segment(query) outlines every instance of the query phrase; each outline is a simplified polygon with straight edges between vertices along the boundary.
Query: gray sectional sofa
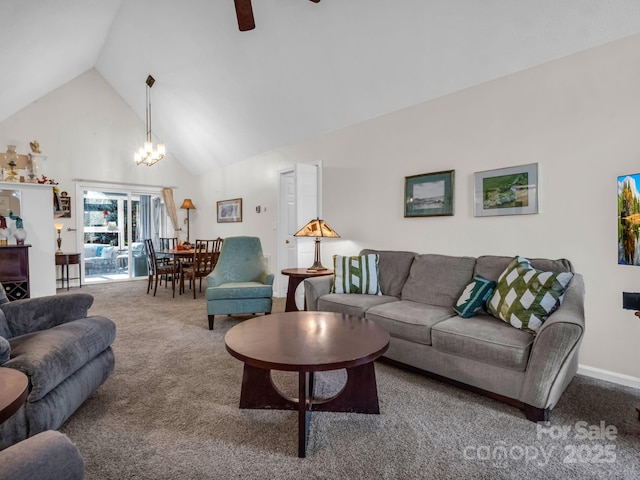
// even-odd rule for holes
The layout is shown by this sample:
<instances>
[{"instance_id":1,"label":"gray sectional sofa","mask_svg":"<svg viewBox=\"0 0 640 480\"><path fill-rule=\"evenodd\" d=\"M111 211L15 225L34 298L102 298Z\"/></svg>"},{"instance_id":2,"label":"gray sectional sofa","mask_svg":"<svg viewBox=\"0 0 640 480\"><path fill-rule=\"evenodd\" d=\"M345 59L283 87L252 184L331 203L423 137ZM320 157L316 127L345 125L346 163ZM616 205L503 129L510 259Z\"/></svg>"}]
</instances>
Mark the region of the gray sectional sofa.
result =
<instances>
[{"instance_id":1,"label":"gray sectional sofa","mask_svg":"<svg viewBox=\"0 0 640 480\"><path fill-rule=\"evenodd\" d=\"M0 426L0 450L41 432L57 429L112 373L115 362L111 345L115 338L116 330L114 322L102 316L88 316L88 311L93 302L93 297L87 294L75 293L63 295L34 298L2 303L4 299L0 298L0 366L19 370L27 375L29 382L29 392L25 405Z\"/></svg>"},{"instance_id":2,"label":"gray sectional sofa","mask_svg":"<svg viewBox=\"0 0 640 480\"><path fill-rule=\"evenodd\" d=\"M363 250L361 254L377 253L379 257L379 279L382 295L331 293L333 276L307 278L304 283L306 304L309 310L339 312L367 318L385 328L391 335L390 347L383 356L393 362L501 400L523 409L528 419L535 421L547 421L550 412L577 371L579 349L585 328L584 307L584 283L581 274L575 274L565 293L561 306L550 315L535 335L516 328L484 312L480 312L471 318L461 318L453 309L462 292L476 275L496 281L514 257L499 256L461 257L430 254L421 255L411 252ZM554 272L574 272L569 260L531 259L531 265L538 270Z\"/></svg>"}]
</instances>

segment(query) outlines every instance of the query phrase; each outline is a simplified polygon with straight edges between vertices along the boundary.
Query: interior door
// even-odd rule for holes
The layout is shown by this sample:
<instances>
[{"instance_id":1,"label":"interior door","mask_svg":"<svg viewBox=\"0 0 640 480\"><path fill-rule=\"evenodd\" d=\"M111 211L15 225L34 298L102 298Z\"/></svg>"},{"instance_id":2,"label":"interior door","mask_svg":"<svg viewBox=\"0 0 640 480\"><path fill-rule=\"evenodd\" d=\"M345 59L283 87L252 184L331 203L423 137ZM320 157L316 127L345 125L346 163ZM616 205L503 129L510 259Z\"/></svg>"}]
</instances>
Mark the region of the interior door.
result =
<instances>
[{"instance_id":1,"label":"interior door","mask_svg":"<svg viewBox=\"0 0 640 480\"><path fill-rule=\"evenodd\" d=\"M314 239L308 238L299 238L292 236L311 219L319 217L319 165L298 164L291 168L280 172L279 220L278 225L278 272L285 268L303 267L312 265L314 254ZM287 295L288 277L280 274L278 278L278 296L283 297ZM296 294L298 307L303 306L303 291L301 287Z\"/></svg>"}]
</instances>

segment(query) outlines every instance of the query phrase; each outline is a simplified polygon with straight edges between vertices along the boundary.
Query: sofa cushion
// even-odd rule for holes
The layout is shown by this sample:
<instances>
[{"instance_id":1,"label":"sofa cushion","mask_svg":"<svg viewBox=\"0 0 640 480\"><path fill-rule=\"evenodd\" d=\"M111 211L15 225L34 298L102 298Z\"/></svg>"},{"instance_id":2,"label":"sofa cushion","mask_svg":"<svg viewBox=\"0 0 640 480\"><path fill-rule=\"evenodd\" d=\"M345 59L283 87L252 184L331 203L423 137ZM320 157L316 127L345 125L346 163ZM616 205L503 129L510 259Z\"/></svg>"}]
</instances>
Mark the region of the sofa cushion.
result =
<instances>
[{"instance_id":1,"label":"sofa cushion","mask_svg":"<svg viewBox=\"0 0 640 480\"><path fill-rule=\"evenodd\" d=\"M379 278L381 293L384 295L394 296L399 298L402 292L403 287L409 274L410 269L414 259L418 254L413 252L399 251L388 251L364 249L360 253L361 255L372 254L378 254L379 258Z\"/></svg>"},{"instance_id":2,"label":"sofa cushion","mask_svg":"<svg viewBox=\"0 0 640 480\"><path fill-rule=\"evenodd\" d=\"M11 358L4 366L18 369L26 374L30 381L30 393L27 401L35 402L41 399L58 385L110 346L115 338L115 324L109 319L98 316L94 316L76 320L47 329L11 338L9 342L11 346Z\"/></svg>"},{"instance_id":3,"label":"sofa cushion","mask_svg":"<svg viewBox=\"0 0 640 480\"><path fill-rule=\"evenodd\" d=\"M100 258L110 259L114 257L115 247L111 246L107 246L101 249Z\"/></svg>"},{"instance_id":4,"label":"sofa cushion","mask_svg":"<svg viewBox=\"0 0 640 480\"><path fill-rule=\"evenodd\" d=\"M431 329L432 345L435 350L487 364L519 371L525 371L533 342L534 336L526 332L515 329L489 315L482 314L469 319L464 319L458 316L453 317L438 323Z\"/></svg>"},{"instance_id":5,"label":"sofa cushion","mask_svg":"<svg viewBox=\"0 0 640 480\"><path fill-rule=\"evenodd\" d=\"M428 254L416 256L412 264L409 275L402 291L401 299L434 305L452 308L463 290L472 279L475 262L475 258Z\"/></svg>"},{"instance_id":6,"label":"sofa cushion","mask_svg":"<svg viewBox=\"0 0 640 480\"><path fill-rule=\"evenodd\" d=\"M486 255L477 258L475 268L474 275L479 275L490 280L497 280L513 259L513 256L500 256ZM573 267L570 261L565 259L555 260L536 258L530 259L532 266L539 270L555 272L574 272Z\"/></svg>"},{"instance_id":7,"label":"sofa cushion","mask_svg":"<svg viewBox=\"0 0 640 480\"><path fill-rule=\"evenodd\" d=\"M337 294L334 293L321 296L318 300L318 311L328 311L342 313L355 316L364 317L367 310L372 307L378 305L391 302L398 302L397 298L392 296L378 295L352 294Z\"/></svg>"},{"instance_id":8,"label":"sofa cushion","mask_svg":"<svg viewBox=\"0 0 640 480\"><path fill-rule=\"evenodd\" d=\"M474 316L478 310L485 307L487 302L495 288L497 282L488 280L481 276L477 275L474 279L464 290L460 296L454 308L455 312L463 318L470 318Z\"/></svg>"},{"instance_id":9,"label":"sofa cushion","mask_svg":"<svg viewBox=\"0 0 640 480\"><path fill-rule=\"evenodd\" d=\"M372 307L367 310L365 317L373 321L389 332L390 336L417 343L431 346L431 330L434 325L455 315L450 307L428 305L417 302L400 300L396 302L384 304Z\"/></svg>"},{"instance_id":10,"label":"sofa cushion","mask_svg":"<svg viewBox=\"0 0 640 480\"><path fill-rule=\"evenodd\" d=\"M378 268L379 257L376 253L367 255L353 256L348 257L337 255L333 256L334 270L334 274L333 293L361 294L381 295L379 283L379 266Z\"/></svg>"},{"instance_id":11,"label":"sofa cushion","mask_svg":"<svg viewBox=\"0 0 640 480\"><path fill-rule=\"evenodd\" d=\"M517 328L535 334L542 324L560 305L565 291L573 277L573 273L567 272L551 272L538 270L532 267L529 261L523 257L515 257L499 278L496 288L488 304L488 309L491 314Z\"/></svg>"}]
</instances>

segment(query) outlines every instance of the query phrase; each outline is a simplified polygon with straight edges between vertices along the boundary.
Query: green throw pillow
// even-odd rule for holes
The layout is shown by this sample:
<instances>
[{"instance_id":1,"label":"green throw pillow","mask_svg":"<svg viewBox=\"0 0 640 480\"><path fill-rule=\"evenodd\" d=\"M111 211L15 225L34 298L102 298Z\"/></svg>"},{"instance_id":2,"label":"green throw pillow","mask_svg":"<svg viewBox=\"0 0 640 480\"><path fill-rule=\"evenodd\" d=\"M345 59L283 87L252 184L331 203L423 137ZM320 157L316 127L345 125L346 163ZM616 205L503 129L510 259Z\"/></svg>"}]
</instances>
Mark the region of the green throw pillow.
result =
<instances>
[{"instance_id":1,"label":"green throw pillow","mask_svg":"<svg viewBox=\"0 0 640 480\"><path fill-rule=\"evenodd\" d=\"M474 279L464 290L460 296L454 308L457 314L464 318L470 318L474 316L478 310L486 306L487 301L493 292L496 286L496 282L487 279L481 276L477 275Z\"/></svg>"},{"instance_id":2,"label":"green throw pillow","mask_svg":"<svg viewBox=\"0 0 640 480\"><path fill-rule=\"evenodd\" d=\"M368 255L345 257L337 255L334 256L334 280L333 291L337 293L382 295L379 284L379 254L368 254Z\"/></svg>"},{"instance_id":3,"label":"green throw pillow","mask_svg":"<svg viewBox=\"0 0 640 480\"><path fill-rule=\"evenodd\" d=\"M528 259L517 256L511 262L499 278L494 292L488 303L489 312L494 316L521 330L536 334L543 323L561 304L566 290L573 277L573 273L567 272L544 272L533 268Z\"/></svg>"}]
</instances>

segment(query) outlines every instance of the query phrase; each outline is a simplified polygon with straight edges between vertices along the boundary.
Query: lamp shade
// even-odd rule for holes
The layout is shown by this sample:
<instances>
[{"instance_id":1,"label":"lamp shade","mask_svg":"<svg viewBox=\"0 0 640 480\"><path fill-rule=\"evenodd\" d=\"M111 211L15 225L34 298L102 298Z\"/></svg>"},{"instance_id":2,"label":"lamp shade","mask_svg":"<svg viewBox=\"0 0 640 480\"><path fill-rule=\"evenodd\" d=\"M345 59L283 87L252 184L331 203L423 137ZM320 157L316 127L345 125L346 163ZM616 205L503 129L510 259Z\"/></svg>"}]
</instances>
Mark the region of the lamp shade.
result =
<instances>
[{"instance_id":1,"label":"lamp shade","mask_svg":"<svg viewBox=\"0 0 640 480\"><path fill-rule=\"evenodd\" d=\"M314 219L309 222L297 232L293 235L297 237L315 237L315 241L314 264L306 270L309 272L318 272L328 270L322 264L320 258L321 258L320 251L320 237L333 238L338 238L341 236L325 223L325 221L320 219Z\"/></svg>"},{"instance_id":2,"label":"lamp shade","mask_svg":"<svg viewBox=\"0 0 640 480\"><path fill-rule=\"evenodd\" d=\"M54 227L57 231L61 231L63 228L64 224L60 223L54 223Z\"/></svg>"},{"instance_id":3,"label":"lamp shade","mask_svg":"<svg viewBox=\"0 0 640 480\"><path fill-rule=\"evenodd\" d=\"M314 219L309 222L297 232L293 236L300 237L317 237L340 238L340 235L331 228L324 220L318 219Z\"/></svg>"},{"instance_id":4,"label":"lamp shade","mask_svg":"<svg viewBox=\"0 0 640 480\"><path fill-rule=\"evenodd\" d=\"M191 199L189 198L185 198L187 199L184 199L182 204L180 208L189 210L192 209L196 209Z\"/></svg>"}]
</instances>

